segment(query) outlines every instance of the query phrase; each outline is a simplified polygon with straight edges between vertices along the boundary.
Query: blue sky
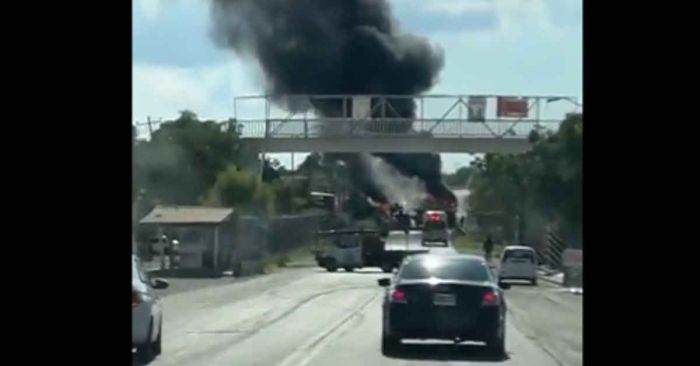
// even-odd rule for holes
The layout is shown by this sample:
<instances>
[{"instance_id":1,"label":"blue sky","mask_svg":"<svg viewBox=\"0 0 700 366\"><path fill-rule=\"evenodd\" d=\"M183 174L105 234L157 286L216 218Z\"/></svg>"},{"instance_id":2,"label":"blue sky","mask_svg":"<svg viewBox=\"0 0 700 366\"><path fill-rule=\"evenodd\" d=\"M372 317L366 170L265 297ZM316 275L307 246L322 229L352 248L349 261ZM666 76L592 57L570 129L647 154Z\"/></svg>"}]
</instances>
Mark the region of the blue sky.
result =
<instances>
[{"instance_id":1,"label":"blue sky","mask_svg":"<svg viewBox=\"0 0 700 366\"><path fill-rule=\"evenodd\" d=\"M429 93L479 94L564 95L576 96L582 102L582 0L391 0L394 15L402 30L422 35L445 50L445 65L436 84ZM233 116L232 101L234 96L263 93L261 77L255 66L238 59L231 51L218 49L209 38L209 21L208 0L133 0L133 121L145 121L147 117L168 119L176 116L181 109L191 109L204 118L224 119ZM444 154L443 170L450 171L468 163L469 157L463 154ZM277 156L286 165L289 161L289 154ZM298 155L295 162L302 162Z\"/></svg>"}]
</instances>

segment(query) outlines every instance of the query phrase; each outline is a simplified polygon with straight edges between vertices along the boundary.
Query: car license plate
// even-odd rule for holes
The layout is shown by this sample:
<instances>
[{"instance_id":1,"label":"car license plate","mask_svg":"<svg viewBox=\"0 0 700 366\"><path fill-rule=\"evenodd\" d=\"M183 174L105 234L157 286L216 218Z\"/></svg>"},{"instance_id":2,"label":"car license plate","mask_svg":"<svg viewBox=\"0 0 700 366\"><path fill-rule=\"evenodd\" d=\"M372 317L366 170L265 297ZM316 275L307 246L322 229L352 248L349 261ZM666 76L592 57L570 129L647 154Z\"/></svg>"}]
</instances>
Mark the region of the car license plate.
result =
<instances>
[{"instance_id":1,"label":"car license plate","mask_svg":"<svg viewBox=\"0 0 700 366\"><path fill-rule=\"evenodd\" d=\"M455 306L456 304L456 300L454 295L452 294L434 294L434 302L433 300L434 305L439 306Z\"/></svg>"}]
</instances>

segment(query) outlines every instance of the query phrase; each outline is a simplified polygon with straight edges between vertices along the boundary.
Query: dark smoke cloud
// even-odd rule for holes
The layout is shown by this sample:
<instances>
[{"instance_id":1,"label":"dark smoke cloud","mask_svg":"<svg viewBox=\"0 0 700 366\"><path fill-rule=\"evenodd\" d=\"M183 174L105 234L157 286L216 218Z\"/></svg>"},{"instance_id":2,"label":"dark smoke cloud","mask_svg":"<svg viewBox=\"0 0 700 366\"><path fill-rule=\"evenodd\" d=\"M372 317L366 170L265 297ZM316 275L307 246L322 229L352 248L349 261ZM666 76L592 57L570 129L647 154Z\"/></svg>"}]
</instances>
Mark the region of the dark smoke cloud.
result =
<instances>
[{"instance_id":1,"label":"dark smoke cloud","mask_svg":"<svg viewBox=\"0 0 700 366\"><path fill-rule=\"evenodd\" d=\"M276 96L288 94L419 94L429 89L435 82L444 62L442 50L420 37L400 32L392 18L390 6L386 0L212 0L211 12L212 24L212 37L217 45L236 51L239 55L257 60L265 76L267 93ZM439 156L427 154L380 154L382 158L403 173L424 180L430 193L442 197L447 189L441 184ZM326 117L341 116L341 105L337 101L314 102L315 111ZM400 117L414 117L415 105L411 99L389 101ZM335 157L345 161L356 177L367 176L360 173L361 165L353 154L336 154ZM382 197L368 179L354 182L374 198ZM397 132L410 130L410 123L402 123ZM278 99L281 105L290 108L290 104Z\"/></svg>"},{"instance_id":2,"label":"dark smoke cloud","mask_svg":"<svg viewBox=\"0 0 700 366\"><path fill-rule=\"evenodd\" d=\"M443 65L442 51L422 38L407 34L398 33L392 20L388 3L383 0L213 0L211 11L213 22L213 37L217 44L257 59L265 73L269 93L274 94L416 94L426 90L432 86L439 71Z\"/></svg>"}]
</instances>

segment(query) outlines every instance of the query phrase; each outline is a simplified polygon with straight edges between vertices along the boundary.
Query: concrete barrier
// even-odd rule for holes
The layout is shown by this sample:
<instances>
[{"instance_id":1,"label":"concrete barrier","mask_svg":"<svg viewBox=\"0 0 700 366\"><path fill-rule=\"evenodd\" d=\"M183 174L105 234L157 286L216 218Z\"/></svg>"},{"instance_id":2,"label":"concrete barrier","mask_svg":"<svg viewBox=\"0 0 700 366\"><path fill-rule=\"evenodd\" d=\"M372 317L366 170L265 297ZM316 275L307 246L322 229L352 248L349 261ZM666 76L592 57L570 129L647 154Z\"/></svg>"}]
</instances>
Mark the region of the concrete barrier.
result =
<instances>
[{"instance_id":1,"label":"concrete barrier","mask_svg":"<svg viewBox=\"0 0 700 366\"><path fill-rule=\"evenodd\" d=\"M583 266L573 266L571 267L564 267L564 281L563 285L567 287L583 287Z\"/></svg>"},{"instance_id":2,"label":"concrete barrier","mask_svg":"<svg viewBox=\"0 0 700 366\"><path fill-rule=\"evenodd\" d=\"M564 286L571 287L582 287L583 283L583 251L579 249L568 249L563 252L562 259L564 274Z\"/></svg>"}]
</instances>

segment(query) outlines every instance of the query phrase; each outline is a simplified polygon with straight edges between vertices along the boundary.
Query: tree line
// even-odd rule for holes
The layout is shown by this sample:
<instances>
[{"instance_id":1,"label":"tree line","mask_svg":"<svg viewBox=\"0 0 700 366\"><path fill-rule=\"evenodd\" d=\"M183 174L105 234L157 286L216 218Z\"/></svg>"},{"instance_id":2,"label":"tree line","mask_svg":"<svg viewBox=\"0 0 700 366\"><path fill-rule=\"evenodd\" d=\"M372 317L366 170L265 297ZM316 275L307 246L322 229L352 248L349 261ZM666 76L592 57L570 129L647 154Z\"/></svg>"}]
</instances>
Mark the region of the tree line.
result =
<instances>
[{"instance_id":1,"label":"tree line","mask_svg":"<svg viewBox=\"0 0 700 366\"><path fill-rule=\"evenodd\" d=\"M278 214L298 212L311 206L307 195L309 179L294 179L295 174L288 171L275 160L265 160L260 173L260 159L255 151L249 151L241 141L241 126L232 120L222 121L202 120L192 111L182 111L176 119L163 122L147 141L134 138L132 166L132 201L137 208L136 216L141 217L157 204L218 206L233 207L243 212L263 217L270 217Z\"/></svg>"},{"instance_id":2,"label":"tree line","mask_svg":"<svg viewBox=\"0 0 700 366\"><path fill-rule=\"evenodd\" d=\"M198 205L233 207L241 211L265 217L299 212L313 206L308 193L313 190L332 191L338 182L347 187L348 180L333 162L327 162L317 153L309 155L295 171L288 171L275 160L266 160L261 164L257 152L248 150L241 140L242 127L233 121L200 120L192 111L184 111L175 119L163 122L148 141L134 139L133 153L132 200L137 208L137 216L141 217L157 204ZM546 224L553 225L573 245L580 244L582 225L582 115L569 115L556 131L535 130L529 137L533 147L523 154L486 154L452 174L442 176L447 186L468 188L470 192L466 205L484 231L500 226L508 238L513 238L516 231L524 241L530 231ZM350 189L345 209L358 219L372 216L374 210L360 192Z\"/></svg>"},{"instance_id":3,"label":"tree line","mask_svg":"<svg viewBox=\"0 0 700 366\"><path fill-rule=\"evenodd\" d=\"M528 240L528 233L539 235L539 230L545 225L549 225L560 233L571 246L581 245L582 227L582 156L583 123L581 114L568 115L556 131L535 130L528 136L533 148L522 154L487 154L472 161L470 166L461 168L453 174L443 176L447 184L453 187L466 187L471 191L466 203L471 215L476 216L478 226L487 232L497 227L503 228L503 235L509 240L519 237L522 242Z\"/></svg>"}]
</instances>

